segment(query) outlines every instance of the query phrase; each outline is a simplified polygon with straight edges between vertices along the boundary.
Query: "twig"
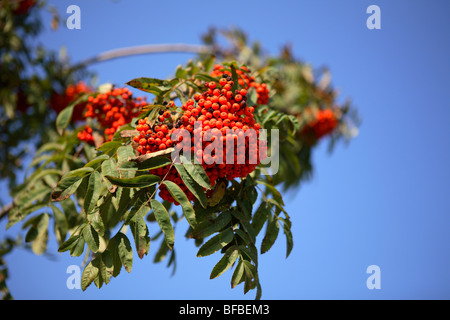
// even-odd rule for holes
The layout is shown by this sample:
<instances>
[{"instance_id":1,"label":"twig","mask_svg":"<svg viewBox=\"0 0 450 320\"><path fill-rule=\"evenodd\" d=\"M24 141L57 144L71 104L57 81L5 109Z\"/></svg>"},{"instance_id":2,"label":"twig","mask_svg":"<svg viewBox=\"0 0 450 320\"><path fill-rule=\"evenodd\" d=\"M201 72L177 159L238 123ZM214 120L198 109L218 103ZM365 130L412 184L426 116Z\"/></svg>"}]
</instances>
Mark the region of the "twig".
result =
<instances>
[{"instance_id":1,"label":"twig","mask_svg":"<svg viewBox=\"0 0 450 320\"><path fill-rule=\"evenodd\" d=\"M132 47L128 47L116 49L109 51L103 52L96 56L87 59L79 63L72 67L74 69L87 66L96 63L100 62L114 59L122 57L138 55L160 53L198 53L196 54L205 53L213 53L214 51L212 46L199 45L181 44L151 44L149 45L145 45Z\"/></svg>"},{"instance_id":2,"label":"twig","mask_svg":"<svg viewBox=\"0 0 450 320\"><path fill-rule=\"evenodd\" d=\"M13 207L13 203L9 203L11 204L8 204L4 206L0 209L0 220L7 216L9 212Z\"/></svg>"},{"instance_id":3,"label":"twig","mask_svg":"<svg viewBox=\"0 0 450 320\"><path fill-rule=\"evenodd\" d=\"M164 150L157 151L152 153L142 155L137 157L137 158L131 159L129 160L139 164L151 158L155 157L172 153L174 150L175 152L175 148L171 147Z\"/></svg>"}]
</instances>

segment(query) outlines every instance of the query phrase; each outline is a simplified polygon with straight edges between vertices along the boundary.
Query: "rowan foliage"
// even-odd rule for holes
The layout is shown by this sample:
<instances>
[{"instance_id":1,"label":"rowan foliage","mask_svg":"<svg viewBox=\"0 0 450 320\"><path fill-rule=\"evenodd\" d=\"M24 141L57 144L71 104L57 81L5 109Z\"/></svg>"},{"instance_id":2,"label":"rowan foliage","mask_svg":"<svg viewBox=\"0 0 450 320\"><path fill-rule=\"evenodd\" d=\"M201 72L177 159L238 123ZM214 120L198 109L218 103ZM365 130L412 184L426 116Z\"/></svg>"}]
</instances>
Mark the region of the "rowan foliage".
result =
<instances>
[{"instance_id":1,"label":"rowan foliage","mask_svg":"<svg viewBox=\"0 0 450 320\"><path fill-rule=\"evenodd\" d=\"M54 230L60 251L75 256L85 254L88 259L82 275L82 289L86 290L93 282L99 289L123 271L131 272L134 259L154 254L154 262L168 261L168 267L175 267L175 226L181 223L186 229L186 236L198 248L197 257L216 255L218 260L209 277L214 280L229 270L231 288L243 284L244 293L255 289L258 300L262 294L262 282L258 273L258 256L269 251L278 239L281 227L286 241L286 258L291 254L294 242L291 227L295 219L288 214L282 194L297 187L312 175L311 153L321 140L329 139L332 143L351 138L357 128L358 121L350 102L341 104L329 80L329 71L320 72L293 57L287 46L278 56L262 55L259 44L248 44L244 32L237 30L218 31L212 30L203 39L213 50L177 67L170 79L158 79L149 74L138 75L125 84L106 84L96 87L89 86L90 74L80 69L62 68L60 61L47 59L24 41L10 60L14 40L1 45L1 90L2 152L2 179L10 179L12 206L7 209L8 227L21 223L25 234L24 240L37 255L47 252L48 234ZM17 126L29 129L20 139L36 146L26 178L15 186L14 173L21 169L17 162L26 150L13 138ZM0 11L3 18L14 22L10 38L33 21L32 10L22 13L28 18L17 20L14 7L4 6ZM18 65L39 65L48 72L38 78L25 76ZM232 40L228 47L219 46L220 35ZM14 242L8 240L0 256L10 252ZM155 237L150 237L150 229L160 231ZM5 76L8 71L17 81ZM143 95L136 96L136 89Z\"/></svg>"}]
</instances>

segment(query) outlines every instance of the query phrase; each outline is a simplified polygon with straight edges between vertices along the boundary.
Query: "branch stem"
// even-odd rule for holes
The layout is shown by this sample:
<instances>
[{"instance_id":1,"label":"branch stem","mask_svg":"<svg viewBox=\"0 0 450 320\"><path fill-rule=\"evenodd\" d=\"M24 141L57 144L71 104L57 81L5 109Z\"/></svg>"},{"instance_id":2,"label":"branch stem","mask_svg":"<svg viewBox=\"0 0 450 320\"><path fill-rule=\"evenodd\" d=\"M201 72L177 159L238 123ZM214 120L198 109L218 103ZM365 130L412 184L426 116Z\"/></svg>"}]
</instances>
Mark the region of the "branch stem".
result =
<instances>
[{"instance_id":1,"label":"branch stem","mask_svg":"<svg viewBox=\"0 0 450 320\"><path fill-rule=\"evenodd\" d=\"M108 51L101 53L96 56L87 59L79 63L72 67L74 69L87 66L96 63L114 59L123 57L147 54L162 53L194 53L198 54L203 53L214 53L213 46L184 44L152 44L132 47L128 47L116 49Z\"/></svg>"}]
</instances>

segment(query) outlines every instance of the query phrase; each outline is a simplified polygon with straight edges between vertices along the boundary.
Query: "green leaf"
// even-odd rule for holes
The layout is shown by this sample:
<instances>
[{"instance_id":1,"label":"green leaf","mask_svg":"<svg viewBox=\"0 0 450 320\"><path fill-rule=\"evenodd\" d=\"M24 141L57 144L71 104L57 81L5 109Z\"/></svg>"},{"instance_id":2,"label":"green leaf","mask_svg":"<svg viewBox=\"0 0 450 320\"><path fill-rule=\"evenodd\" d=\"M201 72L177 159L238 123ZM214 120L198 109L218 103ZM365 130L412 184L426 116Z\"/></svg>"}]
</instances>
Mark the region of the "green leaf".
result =
<instances>
[{"instance_id":1,"label":"green leaf","mask_svg":"<svg viewBox=\"0 0 450 320\"><path fill-rule=\"evenodd\" d=\"M268 218L270 213L270 209L266 203L264 202L263 201L253 216L251 225L256 235L258 235Z\"/></svg>"},{"instance_id":2,"label":"green leaf","mask_svg":"<svg viewBox=\"0 0 450 320\"><path fill-rule=\"evenodd\" d=\"M198 239L202 239L208 237L214 233L218 232L224 228L230 223L232 216L228 210L224 212L220 213L218 217L212 221L208 219L208 220L198 223L190 235L191 238Z\"/></svg>"},{"instance_id":3,"label":"green leaf","mask_svg":"<svg viewBox=\"0 0 450 320\"><path fill-rule=\"evenodd\" d=\"M74 104L71 104L66 108L59 113L56 120L56 127L59 134L62 135L69 124L71 120L74 108Z\"/></svg>"},{"instance_id":4,"label":"green leaf","mask_svg":"<svg viewBox=\"0 0 450 320\"><path fill-rule=\"evenodd\" d=\"M169 253L169 248L165 242L166 241L162 241L158 250L155 255L153 262L156 263L158 263L162 261L166 258L167 254L168 251Z\"/></svg>"},{"instance_id":5,"label":"green leaf","mask_svg":"<svg viewBox=\"0 0 450 320\"><path fill-rule=\"evenodd\" d=\"M172 270L172 277L175 273L176 269L176 261L175 250L172 250L171 253L167 266L167 267L171 267L169 266L173 265Z\"/></svg>"},{"instance_id":6,"label":"green leaf","mask_svg":"<svg viewBox=\"0 0 450 320\"><path fill-rule=\"evenodd\" d=\"M84 292L97 277L98 279L99 273L98 260L94 259L87 264L83 271L81 278L81 287Z\"/></svg>"},{"instance_id":7,"label":"green leaf","mask_svg":"<svg viewBox=\"0 0 450 320\"><path fill-rule=\"evenodd\" d=\"M222 181L215 183L213 190L207 199L207 203L209 207L213 207L217 205L218 205L225 195L226 194L227 186L226 182Z\"/></svg>"},{"instance_id":8,"label":"green leaf","mask_svg":"<svg viewBox=\"0 0 450 320\"><path fill-rule=\"evenodd\" d=\"M239 86L238 80L238 76L236 70L236 66L233 64L230 65L231 70L233 83L234 83L232 88L231 91L234 92L238 89L238 84Z\"/></svg>"},{"instance_id":9,"label":"green leaf","mask_svg":"<svg viewBox=\"0 0 450 320\"><path fill-rule=\"evenodd\" d=\"M184 79L187 73L187 71L180 65L178 65L176 69L175 76L176 78L180 78Z\"/></svg>"},{"instance_id":10,"label":"green leaf","mask_svg":"<svg viewBox=\"0 0 450 320\"><path fill-rule=\"evenodd\" d=\"M86 265L81 278L81 287L84 292L87 288L93 281L97 287L100 288L102 287L103 283L108 284L113 273L114 268L112 256L107 250L100 255L97 255L90 263Z\"/></svg>"},{"instance_id":11,"label":"green leaf","mask_svg":"<svg viewBox=\"0 0 450 320\"><path fill-rule=\"evenodd\" d=\"M127 85L129 85L137 89L147 92L151 93L157 96L160 96L172 90L172 85L170 81L152 78L148 78L142 77L141 78L137 78L127 82Z\"/></svg>"},{"instance_id":12,"label":"green leaf","mask_svg":"<svg viewBox=\"0 0 450 320\"><path fill-rule=\"evenodd\" d=\"M85 242L84 238L81 235L77 237L75 242L73 246L71 247L70 252L71 256L76 257L81 256L84 250Z\"/></svg>"},{"instance_id":13,"label":"green leaf","mask_svg":"<svg viewBox=\"0 0 450 320\"><path fill-rule=\"evenodd\" d=\"M79 176L70 176L72 177L64 178L59 181L57 185L54 189L51 195L51 200L54 201L60 201L64 200L68 198L73 194L74 194L82 182L83 178Z\"/></svg>"},{"instance_id":14,"label":"green leaf","mask_svg":"<svg viewBox=\"0 0 450 320\"><path fill-rule=\"evenodd\" d=\"M140 259L142 259L144 255L148 254L150 246L150 240L148 227L143 217L139 215L135 215L131 223L130 224L130 228L134 237L137 252Z\"/></svg>"},{"instance_id":15,"label":"green leaf","mask_svg":"<svg viewBox=\"0 0 450 320\"><path fill-rule=\"evenodd\" d=\"M39 202L35 204L25 208L18 208L16 207L11 209L8 213L8 222L6 226L6 229L8 229L22 220L31 213L36 211L45 207L47 207L47 201L43 201L45 202Z\"/></svg>"},{"instance_id":16,"label":"green leaf","mask_svg":"<svg viewBox=\"0 0 450 320\"><path fill-rule=\"evenodd\" d=\"M244 294L246 294L250 289L254 289L256 285L258 277L257 275L257 271L254 265L252 265L250 261L245 260L243 261L244 267L245 282L244 287Z\"/></svg>"},{"instance_id":17,"label":"green leaf","mask_svg":"<svg viewBox=\"0 0 450 320\"><path fill-rule=\"evenodd\" d=\"M175 88L174 90L178 99L179 99L182 104L185 104L187 102L188 98L187 98L185 93L181 90L179 88ZM186 84L188 84L191 82L186 82Z\"/></svg>"},{"instance_id":18,"label":"green leaf","mask_svg":"<svg viewBox=\"0 0 450 320\"><path fill-rule=\"evenodd\" d=\"M117 243L118 243L119 239L115 237L114 237L109 241L107 249L110 253L110 254L112 261L112 277L116 277L120 274L122 266L122 262L120 256Z\"/></svg>"},{"instance_id":19,"label":"green leaf","mask_svg":"<svg viewBox=\"0 0 450 320\"><path fill-rule=\"evenodd\" d=\"M62 176L62 180L63 179L74 177L78 177L82 178L86 176L88 174L93 172L95 170L91 167L82 167L68 172Z\"/></svg>"},{"instance_id":20,"label":"green leaf","mask_svg":"<svg viewBox=\"0 0 450 320\"><path fill-rule=\"evenodd\" d=\"M46 252L47 248L48 238L48 230L46 229L43 233L39 234L35 240L33 241L31 246L32 250L36 255L40 255Z\"/></svg>"},{"instance_id":21,"label":"green leaf","mask_svg":"<svg viewBox=\"0 0 450 320\"><path fill-rule=\"evenodd\" d=\"M49 205L52 210L55 223L56 236L60 244L65 240L67 233L69 229L68 222L64 213L59 208L52 204Z\"/></svg>"},{"instance_id":22,"label":"green leaf","mask_svg":"<svg viewBox=\"0 0 450 320\"><path fill-rule=\"evenodd\" d=\"M75 234L74 232L66 241L62 243L58 249L58 252L64 252L70 250L75 246L77 241L80 236L80 234Z\"/></svg>"},{"instance_id":23,"label":"green leaf","mask_svg":"<svg viewBox=\"0 0 450 320\"><path fill-rule=\"evenodd\" d=\"M235 234L241 238L243 240L244 240L246 245L252 245L253 243L253 241L247 233L242 229L239 228L234 230Z\"/></svg>"},{"instance_id":24,"label":"green leaf","mask_svg":"<svg viewBox=\"0 0 450 320\"><path fill-rule=\"evenodd\" d=\"M16 199L14 199L14 204L21 210L36 202L34 201L48 201L48 196L51 192L50 188L44 185L41 184L32 189L30 189L20 195L20 197L16 197Z\"/></svg>"},{"instance_id":25,"label":"green leaf","mask_svg":"<svg viewBox=\"0 0 450 320\"><path fill-rule=\"evenodd\" d=\"M115 154L118 149L118 148L122 146L122 142L118 141L110 141L101 145L101 146L96 149L101 152L102 152L107 155L111 156Z\"/></svg>"},{"instance_id":26,"label":"green leaf","mask_svg":"<svg viewBox=\"0 0 450 320\"><path fill-rule=\"evenodd\" d=\"M249 220L245 214L239 210L233 210L232 213L239 221L242 226L248 235L253 244L256 240L256 233L250 223Z\"/></svg>"},{"instance_id":27,"label":"green leaf","mask_svg":"<svg viewBox=\"0 0 450 320\"><path fill-rule=\"evenodd\" d=\"M99 211L95 211L86 215L87 219L89 223L94 229L98 234L103 236L105 231L105 226L101 215Z\"/></svg>"},{"instance_id":28,"label":"green leaf","mask_svg":"<svg viewBox=\"0 0 450 320\"><path fill-rule=\"evenodd\" d=\"M77 208L74 202L71 198L68 198L60 202L61 207L67 219L68 226L69 230L73 228L79 224L80 214L79 216Z\"/></svg>"},{"instance_id":29,"label":"green leaf","mask_svg":"<svg viewBox=\"0 0 450 320\"><path fill-rule=\"evenodd\" d=\"M258 263L258 251L255 245L251 244L246 246L244 245L240 245L239 248L241 255L244 259L245 260L250 260L254 262L256 266ZM246 258L247 256L248 258L248 259Z\"/></svg>"},{"instance_id":30,"label":"green leaf","mask_svg":"<svg viewBox=\"0 0 450 320\"><path fill-rule=\"evenodd\" d=\"M16 195L18 191L23 192L23 191L28 192L30 188L31 188L38 182L47 176L60 176L62 175L62 171L57 169L37 169L25 182L25 183L20 186L16 189L15 188Z\"/></svg>"},{"instance_id":31,"label":"green leaf","mask_svg":"<svg viewBox=\"0 0 450 320\"><path fill-rule=\"evenodd\" d=\"M109 156L105 154L101 155L88 162L84 167L93 167L93 168L98 164L103 162L104 161L109 159Z\"/></svg>"},{"instance_id":32,"label":"green leaf","mask_svg":"<svg viewBox=\"0 0 450 320\"><path fill-rule=\"evenodd\" d=\"M239 251L236 246L231 246L233 247L228 248L224 255L215 266L212 271L209 279L213 279L218 277L221 275L231 267L239 256Z\"/></svg>"},{"instance_id":33,"label":"green leaf","mask_svg":"<svg viewBox=\"0 0 450 320\"><path fill-rule=\"evenodd\" d=\"M125 224L129 224L132 221L136 221L136 220L138 216L142 218L144 218L150 211L151 210L147 200L143 200L138 197L134 203L132 208L125 219Z\"/></svg>"},{"instance_id":34,"label":"green leaf","mask_svg":"<svg viewBox=\"0 0 450 320\"><path fill-rule=\"evenodd\" d=\"M194 210L192 205L185 194L182 190L178 185L171 181L164 181L163 183L167 188L174 199L176 201L181 205L184 215L191 226L194 229L197 223Z\"/></svg>"},{"instance_id":35,"label":"green leaf","mask_svg":"<svg viewBox=\"0 0 450 320\"><path fill-rule=\"evenodd\" d=\"M133 253L130 242L127 236L120 232L114 237L117 245L118 250L118 254L120 258L121 262L125 269L128 273L131 272L133 260Z\"/></svg>"},{"instance_id":36,"label":"green leaf","mask_svg":"<svg viewBox=\"0 0 450 320\"><path fill-rule=\"evenodd\" d=\"M184 156L183 155L179 157L182 162L184 167L189 174L198 184L204 188L209 189L207 190L211 189L211 185L210 180L204 169L201 164L196 164L188 163L188 162Z\"/></svg>"},{"instance_id":37,"label":"green leaf","mask_svg":"<svg viewBox=\"0 0 450 320\"><path fill-rule=\"evenodd\" d=\"M283 223L282 225L284 233L286 237L286 258L289 256L293 248L293 236L291 230L291 225L290 221L283 218L279 218Z\"/></svg>"},{"instance_id":38,"label":"green leaf","mask_svg":"<svg viewBox=\"0 0 450 320\"><path fill-rule=\"evenodd\" d=\"M202 80L208 82L214 82L218 83L219 81L216 77L212 77L211 75L204 73L197 73L194 77L195 79Z\"/></svg>"},{"instance_id":39,"label":"green leaf","mask_svg":"<svg viewBox=\"0 0 450 320\"><path fill-rule=\"evenodd\" d=\"M241 282L244 272L244 266L242 258L238 263L233 273L231 281L231 287L234 288Z\"/></svg>"},{"instance_id":40,"label":"green leaf","mask_svg":"<svg viewBox=\"0 0 450 320\"><path fill-rule=\"evenodd\" d=\"M180 176L186 186L193 194L199 201L202 206L202 207L206 208L207 206L207 200L205 190L197 183L194 180L182 164L173 164L180 175Z\"/></svg>"},{"instance_id":41,"label":"green leaf","mask_svg":"<svg viewBox=\"0 0 450 320\"><path fill-rule=\"evenodd\" d=\"M143 162L139 163L133 159L133 160L128 161L121 164L118 169L121 170L127 170L146 171L166 166L171 164L172 162L169 158L165 157L155 157L143 161Z\"/></svg>"},{"instance_id":42,"label":"green leaf","mask_svg":"<svg viewBox=\"0 0 450 320\"><path fill-rule=\"evenodd\" d=\"M48 142L40 147L36 152L34 156L35 157L39 156L40 155L45 152L52 151L54 150L61 151L64 149L64 145L54 142Z\"/></svg>"},{"instance_id":43,"label":"green leaf","mask_svg":"<svg viewBox=\"0 0 450 320\"><path fill-rule=\"evenodd\" d=\"M119 177L119 173L116 168L117 164L113 158L109 158L111 159L106 160L103 162L101 167L102 171L103 179L105 182L108 191L112 193L116 191L117 187L112 185L110 181L104 177L107 176L111 176L117 178Z\"/></svg>"},{"instance_id":44,"label":"green leaf","mask_svg":"<svg viewBox=\"0 0 450 320\"><path fill-rule=\"evenodd\" d=\"M29 221L24 224L24 228L25 227L31 224L31 226L27 233L25 237L25 241L28 242L32 242L39 236L46 232L48 227L49 219L49 215L45 213L44 213L35 217Z\"/></svg>"},{"instance_id":45,"label":"green leaf","mask_svg":"<svg viewBox=\"0 0 450 320\"><path fill-rule=\"evenodd\" d=\"M287 217L289 217L288 213L286 211L281 204L277 201L273 199L267 199L268 203L274 204L279 210L284 212Z\"/></svg>"},{"instance_id":46,"label":"green leaf","mask_svg":"<svg viewBox=\"0 0 450 320\"><path fill-rule=\"evenodd\" d=\"M86 213L87 214L91 212L95 209L100 196L102 192L102 178L101 174L97 171L95 171L90 177L87 192L85 196L84 203L84 209Z\"/></svg>"},{"instance_id":47,"label":"green leaf","mask_svg":"<svg viewBox=\"0 0 450 320\"><path fill-rule=\"evenodd\" d=\"M168 247L172 250L173 248L175 235L173 227L170 220L170 216L165 207L158 201L154 199L151 199L150 202L155 218L165 236L165 240Z\"/></svg>"},{"instance_id":48,"label":"green leaf","mask_svg":"<svg viewBox=\"0 0 450 320\"><path fill-rule=\"evenodd\" d=\"M238 207L239 214L243 217L245 217L245 219L250 220L251 218L253 207L253 205L243 197L238 197L236 200Z\"/></svg>"},{"instance_id":49,"label":"green leaf","mask_svg":"<svg viewBox=\"0 0 450 320\"><path fill-rule=\"evenodd\" d=\"M215 56L213 55L209 55L203 62L204 71L209 72L214 63L215 59Z\"/></svg>"},{"instance_id":50,"label":"green leaf","mask_svg":"<svg viewBox=\"0 0 450 320\"><path fill-rule=\"evenodd\" d=\"M202 257L210 255L216 252L224 247L228 244L233 240L234 234L231 228L227 228L227 229L221 232L215 236L210 239L204 244L200 248L197 254L197 257Z\"/></svg>"},{"instance_id":51,"label":"green leaf","mask_svg":"<svg viewBox=\"0 0 450 320\"><path fill-rule=\"evenodd\" d=\"M126 146L122 146L117 149L117 153L118 163L121 164L121 163L129 161L131 159L135 158L135 152L132 146L130 145Z\"/></svg>"},{"instance_id":52,"label":"green leaf","mask_svg":"<svg viewBox=\"0 0 450 320\"><path fill-rule=\"evenodd\" d=\"M266 233L262 241L261 248L261 254L265 253L270 250L277 238L279 233L279 224L277 219L274 219L269 223L267 228Z\"/></svg>"},{"instance_id":53,"label":"green leaf","mask_svg":"<svg viewBox=\"0 0 450 320\"><path fill-rule=\"evenodd\" d=\"M133 203L139 199L133 199L135 189L129 188L118 188L116 194L117 199L118 203L117 202L116 216L121 218L122 216L126 214L129 209L136 203Z\"/></svg>"},{"instance_id":54,"label":"green leaf","mask_svg":"<svg viewBox=\"0 0 450 320\"><path fill-rule=\"evenodd\" d=\"M101 255L100 274L103 280L106 284L108 284L113 273L113 269L114 267L112 257L109 251L105 250Z\"/></svg>"},{"instance_id":55,"label":"green leaf","mask_svg":"<svg viewBox=\"0 0 450 320\"><path fill-rule=\"evenodd\" d=\"M96 230L90 225L89 225L84 228L82 233L83 237L89 248L89 249L95 253L99 250L99 236Z\"/></svg>"},{"instance_id":56,"label":"green leaf","mask_svg":"<svg viewBox=\"0 0 450 320\"><path fill-rule=\"evenodd\" d=\"M120 187L129 188L143 188L148 187L154 185L160 181L160 179L158 176L147 174L148 175L143 175L133 178L118 178L111 176L105 176L112 184Z\"/></svg>"}]
</instances>

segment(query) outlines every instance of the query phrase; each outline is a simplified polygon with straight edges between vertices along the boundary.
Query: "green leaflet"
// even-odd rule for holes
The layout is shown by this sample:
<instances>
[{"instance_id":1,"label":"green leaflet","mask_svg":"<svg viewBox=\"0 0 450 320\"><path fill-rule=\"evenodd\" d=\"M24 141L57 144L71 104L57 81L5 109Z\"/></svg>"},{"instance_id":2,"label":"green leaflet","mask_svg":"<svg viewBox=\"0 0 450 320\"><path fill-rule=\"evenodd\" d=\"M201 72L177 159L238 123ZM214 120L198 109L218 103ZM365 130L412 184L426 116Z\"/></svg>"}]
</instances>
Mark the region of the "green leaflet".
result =
<instances>
[{"instance_id":1,"label":"green leaflet","mask_svg":"<svg viewBox=\"0 0 450 320\"><path fill-rule=\"evenodd\" d=\"M141 260L145 254L146 255L149 253L150 243L149 231L146 223L142 216L136 213L134 217L130 224L130 228L132 232L135 242L137 254Z\"/></svg>"},{"instance_id":2,"label":"green leaflet","mask_svg":"<svg viewBox=\"0 0 450 320\"><path fill-rule=\"evenodd\" d=\"M87 244L90 250L95 253L99 250L99 236L96 230L90 225L88 225L83 229L82 234L83 238Z\"/></svg>"},{"instance_id":3,"label":"green leaflet","mask_svg":"<svg viewBox=\"0 0 450 320\"><path fill-rule=\"evenodd\" d=\"M82 182L83 178L79 176L70 176L72 177L64 178L59 181L57 185L53 191L51 195L51 200L54 201L60 201L64 200L68 198L73 194L74 194Z\"/></svg>"},{"instance_id":4,"label":"green leaflet","mask_svg":"<svg viewBox=\"0 0 450 320\"><path fill-rule=\"evenodd\" d=\"M209 279L213 279L218 277L221 275L231 267L239 256L239 251L237 247L235 246L231 246L233 247L228 248L224 255L215 266L212 271Z\"/></svg>"},{"instance_id":5,"label":"green leaflet","mask_svg":"<svg viewBox=\"0 0 450 320\"><path fill-rule=\"evenodd\" d=\"M71 120L73 112L74 106L73 102L71 105L70 105L59 113L57 118L56 121L56 127L59 134L62 135L69 124Z\"/></svg>"},{"instance_id":6,"label":"green leaflet","mask_svg":"<svg viewBox=\"0 0 450 320\"><path fill-rule=\"evenodd\" d=\"M169 214L164 206L158 201L154 199L151 199L150 202L155 218L159 225L165 236L165 240L167 245L170 249L173 249L175 236L173 227L171 223Z\"/></svg>"},{"instance_id":7,"label":"green leaflet","mask_svg":"<svg viewBox=\"0 0 450 320\"><path fill-rule=\"evenodd\" d=\"M187 159L183 156L180 156L180 160L181 160L184 167L189 174L198 184L204 188L209 189L207 190L211 189L211 184L209 178L201 164L196 164L188 163Z\"/></svg>"},{"instance_id":8,"label":"green leaflet","mask_svg":"<svg viewBox=\"0 0 450 320\"><path fill-rule=\"evenodd\" d=\"M118 255L122 264L127 272L131 272L133 261L133 253L130 242L127 236L120 232L114 237L117 247Z\"/></svg>"},{"instance_id":9,"label":"green leaflet","mask_svg":"<svg viewBox=\"0 0 450 320\"><path fill-rule=\"evenodd\" d=\"M133 178L117 178L109 175L105 176L112 184L120 187L129 188L143 188L151 186L159 182L160 180L161 179L157 176L148 174L147 175L143 175Z\"/></svg>"},{"instance_id":10,"label":"green leaflet","mask_svg":"<svg viewBox=\"0 0 450 320\"><path fill-rule=\"evenodd\" d=\"M279 224L277 219L273 219L268 225L266 233L262 241L261 248L261 254L265 253L270 250L277 238L279 233Z\"/></svg>"},{"instance_id":11,"label":"green leaflet","mask_svg":"<svg viewBox=\"0 0 450 320\"><path fill-rule=\"evenodd\" d=\"M215 236L210 239L204 244L200 248L197 254L197 257L202 257L210 255L216 252L224 247L233 240L234 234L231 228L227 228L227 229L221 232Z\"/></svg>"},{"instance_id":12,"label":"green leaflet","mask_svg":"<svg viewBox=\"0 0 450 320\"><path fill-rule=\"evenodd\" d=\"M95 171L90 177L87 192L84 201L84 209L87 214L93 211L95 208L102 192L103 187L102 182L102 178L101 174L97 171Z\"/></svg>"},{"instance_id":13,"label":"green leaflet","mask_svg":"<svg viewBox=\"0 0 450 320\"><path fill-rule=\"evenodd\" d=\"M172 196L181 206L184 214L191 227L195 228L196 224L197 224L194 210L192 205L185 194L179 186L173 182L169 181L164 181L163 183L167 188Z\"/></svg>"},{"instance_id":14,"label":"green leaflet","mask_svg":"<svg viewBox=\"0 0 450 320\"><path fill-rule=\"evenodd\" d=\"M84 292L88 288L93 281L97 287L97 288L101 288L104 283L108 284L113 273L114 268L112 256L107 249L106 251L99 255L95 257L92 261L88 263L83 271L81 279L81 287Z\"/></svg>"},{"instance_id":15,"label":"green leaflet","mask_svg":"<svg viewBox=\"0 0 450 320\"><path fill-rule=\"evenodd\" d=\"M173 164L180 175L180 176L186 186L194 195L199 201L201 205L205 208L207 207L207 200L205 191L202 186L199 185L191 176L182 164Z\"/></svg>"}]
</instances>

